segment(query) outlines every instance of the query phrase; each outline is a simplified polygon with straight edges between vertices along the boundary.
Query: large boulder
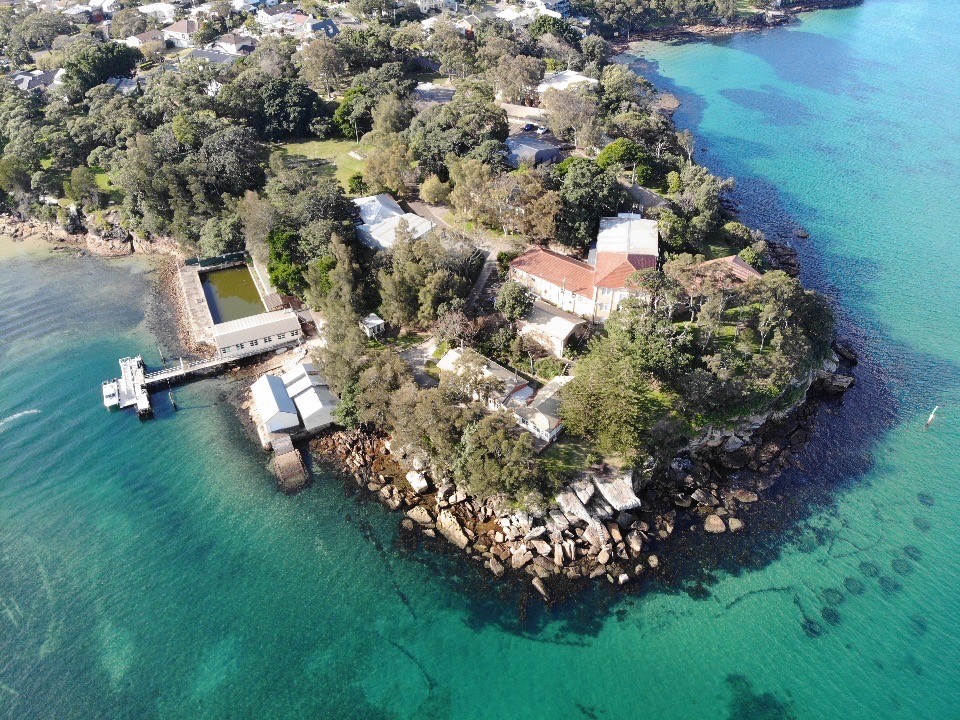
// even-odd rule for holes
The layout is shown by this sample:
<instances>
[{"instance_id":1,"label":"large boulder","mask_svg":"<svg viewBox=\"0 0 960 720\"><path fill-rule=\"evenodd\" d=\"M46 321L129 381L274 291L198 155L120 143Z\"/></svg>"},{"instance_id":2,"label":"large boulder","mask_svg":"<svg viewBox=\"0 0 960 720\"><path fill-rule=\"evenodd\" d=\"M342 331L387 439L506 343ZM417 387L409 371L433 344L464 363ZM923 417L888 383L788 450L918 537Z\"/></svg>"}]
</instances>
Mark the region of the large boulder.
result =
<instances>
[{"instance_id":1,"label":"large boulder","mask_svg":"<svg viewBox=\"0 0 960 720\"><path fill-rule=\"evenodd\" d=\"M707 532L717 534L725 532L727 528L723 520L719 515L711 514L706 517L704 525L704 528Z\"/></svg>"},{"instance_id":2,"label":"large boulder","mask_svg":"<svg viewBox=\"0 0 960 720\"><path fill-rule=\"evenodd\" d=\"M462 549L466 547L469 542L468 538L456 517L450 511L445 509L438 514L437 521L437 529L453 544Z\"/></svg>"},{"instance_id":3,"label":"large boulder","mask_svg":"<svg viewBox=\"0 0 960 720\"><path fill-rule=\"evenodd\" d=\"M419 524L424 525L432 523L433 519L428 510L423 506L417 505L406 512L407 516Z\"/></svg>"}]
</instances>

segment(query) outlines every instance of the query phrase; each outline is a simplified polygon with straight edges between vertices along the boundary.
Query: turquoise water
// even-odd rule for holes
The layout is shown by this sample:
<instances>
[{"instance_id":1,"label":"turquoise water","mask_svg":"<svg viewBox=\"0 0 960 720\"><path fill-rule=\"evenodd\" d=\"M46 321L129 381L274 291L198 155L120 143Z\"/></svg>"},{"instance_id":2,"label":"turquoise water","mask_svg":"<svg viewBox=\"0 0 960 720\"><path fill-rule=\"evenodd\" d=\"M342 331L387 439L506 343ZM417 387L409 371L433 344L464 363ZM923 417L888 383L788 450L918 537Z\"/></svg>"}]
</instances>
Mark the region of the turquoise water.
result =
<instances>
[{"instance_id":1,"label":"turquoise water","mask_svg":"<svg viewBox=\"0 0 960 720\"><path fill-rule=\"evenodd\" d=\"M843 311L845 326L866 355L857 392L819 416L818 440L803 457L805 468L778 478L740 538L683 534L664 557L664 575L637 595L616 600L598 590L580 603L546 612L518 593L489 587L483 577L398 532L398 518L350 494L350 486L318 467L314 486L294 498L278 494L257 445L247 438L226 398L230 381L203 381L177 390L178 413L158 397L157 420L146 422L101 408L99 382L116 374L116 357L140 351L154 365L151 306L139 289L149 277L149 265L3 251L0 266L0 716L12 718L850 718L954 718L960 705L960 575L956 568L960 423L960 286L955 245L960 187L959 84L949 82L960 65L960 23L948 2L869 1L859 9L809 15L801 26L717 43L650 47L660 81L685 100L677 120L702 137L701 160L742 180L736 197L747 217L777 235L796 221L812 234L800 244L807 280L833 294ZM945 406L929 433L921 428L936 403ZM804 620L818 623L818 638L804 631Z\"/></svg>"}]
</instances>

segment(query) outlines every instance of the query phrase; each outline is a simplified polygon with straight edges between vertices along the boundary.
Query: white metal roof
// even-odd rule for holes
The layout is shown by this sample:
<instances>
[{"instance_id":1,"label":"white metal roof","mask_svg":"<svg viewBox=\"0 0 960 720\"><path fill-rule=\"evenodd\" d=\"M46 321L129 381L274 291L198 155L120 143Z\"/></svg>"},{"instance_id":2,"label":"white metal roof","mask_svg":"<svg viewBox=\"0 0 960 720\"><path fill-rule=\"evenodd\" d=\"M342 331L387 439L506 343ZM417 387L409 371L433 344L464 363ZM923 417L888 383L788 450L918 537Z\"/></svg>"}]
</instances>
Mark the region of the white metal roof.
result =
<instances>
[{"instance_id":1,"label":"white metal roof","mask_svg":"<svg viewBox=\"0 0 960 720\"><path fill-rule=\"evenodd\" d=\"M279 311L267 312L232 321L217 324L213 325L213 334L218 347L226 347L282 333L287 333L293 330L299 330L300 325L296 313L288 308Z\"/></svg>"},{"instance_id":2,"label":"white metal roof","mask_svg":"<svg viewBox=\"0 0 960 720\"><path fill-rule=\"evenodd\" d=\"M280 377L267 374L258 379L251 387L252 396L258 412L265 423L270 423L278 420L282 421L286 420L283 427L292 427L299 424L296 407L288 394Z\"/></svg>"},{"instance_id":3,"label":"white metal roof","mask_svg":"<svg viewBox=\"0 0 960 720\"><path fill-rule=\"evenodd\" d=\"M375 249L386 249L392 247L396 241L397 230L401 220L406 222L408 231L413 239L418 239L431 231L434 226L432 222L413 213L406 213L401 215L394 216L372 225L368 224L361 225L359 229L362 240Z\"/></svg>"},{"instance_id":4,"label":"white metal roof","mask_svg":"<svg viewBox=\"0 0 960 720\"><path fill-rule=\"evenodd\" d=\"M395 200L388 194L379 194L379 195L357 198L353 202L358 207L361 219L365 225L373 225L395 216L403 215L403 210Z\"/></svg>"},{"instance_id":5,"label":"white metal roof","mask_svg":"<svg viewBox=\"0 0 960 720\"><path fill-rule=\"evenodd\" d=\"M565 90L574 85L585 83L590 85L597 84L598 80L586 76L578 72L571 70L562 71L545 74L543 81L536 88L537 92L542 95L551 89Z\"/></svg>"},{"instance_id":6,"label":"white metal roof","mask_svg":"<svg viewBox=\"0 0 960 720\"><path fill-rule=\"evenodd\" d=\"M333 412L339 402L327 386L323 385L315 385L303 391L295 397L294 403L306 430L311 430L322 425L330 425L333 421Z\"/></svg>"},{"instance_id":7,"label":"white metal roof","mask_svg":"<svg viewBox=\"0 0 960 720\"><path fill-rule=\"evenodd\" d=\"M596 252L606 252L650 255L657 256L659 252L658 221L643 218L641 214L621 213L616 217L601 218L597 240Z\"/></svg>"}]
</instances>

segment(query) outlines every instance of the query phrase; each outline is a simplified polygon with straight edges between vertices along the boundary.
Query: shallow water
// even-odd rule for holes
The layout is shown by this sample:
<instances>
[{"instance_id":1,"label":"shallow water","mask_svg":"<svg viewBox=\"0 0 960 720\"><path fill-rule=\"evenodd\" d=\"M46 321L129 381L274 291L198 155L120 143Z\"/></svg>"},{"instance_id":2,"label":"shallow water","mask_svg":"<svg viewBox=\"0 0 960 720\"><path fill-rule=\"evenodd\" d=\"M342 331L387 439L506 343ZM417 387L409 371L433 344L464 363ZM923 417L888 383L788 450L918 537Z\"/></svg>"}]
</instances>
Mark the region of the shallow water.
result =
<instances>
[{"instance_id":1,"label":"shallow water","mask_svg":"<svg viewBox=\"0 0 960 720\"><path fill-rule=\"evenodd\" d=\"M662 81L685 100L677 120L702 136L701 160L742 180L736 195L747 217L776 233L792 216L812 233L801 245L806 280L830 292L841 305L847 328L865 354L854 393L819 413L817 438L802 458L806 468L781 477L747 519L746 536L682 535L665 556L663 582L617 600L601 589L552 612L398 533L398 518L351 496L349 485L317 467L315 485L295 498L276 493L265 460L224 400L229 380L199 382L177 390L178 413L157 395L157 418L147 423L101 408L99 382L116 374L116 358L139 351L156 366L147 295L148 264L3 252L0 276L0 716L15 718L729 718L953 718L960 703L957 548L960 327L956 240L960 145L956 132L960 87L942 81L960 65L959 28L947 2L869 1L859 9L810 15L800 27L713 43L651 48ZM922 425L936 403L944 407L929 432Z\"/></svg>"}]
</instances>

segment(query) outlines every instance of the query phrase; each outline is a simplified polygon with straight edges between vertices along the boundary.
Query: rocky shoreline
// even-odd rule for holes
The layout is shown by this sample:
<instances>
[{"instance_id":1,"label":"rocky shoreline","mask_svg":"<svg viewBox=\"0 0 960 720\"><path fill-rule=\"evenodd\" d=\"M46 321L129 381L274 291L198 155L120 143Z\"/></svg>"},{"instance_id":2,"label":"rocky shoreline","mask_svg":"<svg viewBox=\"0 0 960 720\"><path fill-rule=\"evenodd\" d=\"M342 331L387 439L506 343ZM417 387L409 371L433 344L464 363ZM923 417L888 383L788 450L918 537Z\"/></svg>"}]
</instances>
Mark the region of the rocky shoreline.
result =
<instances>
[{"instance_id":1,"label":"rocky shoreline","mask_svg":"<svg viewBox=\"0 0 960 720\"><path fill-rule=\"evenodd\" d=\"M757 31L785 26L794 22L798 14L828 9L841 9L861 5L864 0L805 0L796 4L766 12L759 12L750 19L741 19L722 25L701 24L687 25L678 25L634 34L627 38L619 38L610 41L611 46L619 53L629 52L631 44L648 40L655 41L690 41L711 38L725 37L743 32Z\"/></svg>"},{"instance_id":2,"label":"rocky shoreline","mask_svg":"<svg viewBox=\"0 0 960 720\"><path fill-rule=\"evenodd\" d=\"M632 476L632 486L642 503L638 509L616 511L600 489L608 477L597 467L572 484L548 508L535 512L516 509L499 498L480 499L446 482L417 492L406 479L411 462L394 453L388 438L358 430L330 432L309 442L311 451L320 461L330 463L351 477L363 493L392 511L405 513L402 529L452 544L470 561L479 564L496 577L530 582L544 600L551 603L569 591L571 584L599 579L620 587L655 574L661 563L658 551L677 529L716 534L747 530L738 510L758 502L786 466L801 466L797 457L810 439L818 398L840 395L854 383L853 376L837 373L856 364L856 357L846 345L838 343L838 353L812 374L803 401L789 410L753 418L733 430L708 430L692 440L665 468Z\"/></svg>"}]
</instances>

